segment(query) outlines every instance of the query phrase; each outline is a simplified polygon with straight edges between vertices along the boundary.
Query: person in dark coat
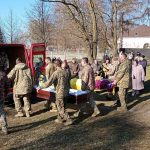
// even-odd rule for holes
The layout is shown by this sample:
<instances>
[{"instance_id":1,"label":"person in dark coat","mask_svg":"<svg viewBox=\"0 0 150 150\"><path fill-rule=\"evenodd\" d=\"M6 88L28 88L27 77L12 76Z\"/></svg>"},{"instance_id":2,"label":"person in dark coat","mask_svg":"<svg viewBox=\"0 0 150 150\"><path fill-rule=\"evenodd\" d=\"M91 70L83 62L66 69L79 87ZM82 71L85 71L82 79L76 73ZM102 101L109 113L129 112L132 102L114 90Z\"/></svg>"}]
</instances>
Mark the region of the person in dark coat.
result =
<instances>
[{"instance_id":1,"label":"person in dark coat","mask_svg":"<svg viewBox=\"0 0 150 150\"><path fill-rule=\"evenodd\" d=\"M68 74L69 78L69 82L71 79L71 73L70 68L68 64L67 60L64 60L61 65L61 68L66 70Z\"/></svg>"},{"instance_id":2,"label":"person in dark coat","mask_svg":"<svg viewBox=\"0 0 150 150\"><path fill-rule=\"evenodd\" d=\"M79 64L78 64L74 58L72 59L72 63L69 65L71 73L71 79L76 78L78 78L78 74L80 70Z\"/></svg>"},{"instance_id":3,"label":"person in dark coat","mask_svg":"<svg viewBox=\"0 0 150 150\"><path fill-rule=\"evenodd\" d=\"M56 61L56 57L54 56L52 60L52 64L53 63Z\"/></svg>"},{"instance_id":4,"label":"person in dark coat","mask_svg":"<svg viewBox=\"0 0 150 150\"><path fill-rule=\"evenodd\" d=\"M95 59L92 65L91 66L93 69L95 78L97 76L102 76L102 67L99 63L98 65L98 60Z\"/></svg>"},{"instance_id":5,"label":"person in dark coat","mask_svg":"<svg viewBox=\"0 0 150 150\"><path fill-rule=\"evenodd\" d=\"M105 53L103 57L103 61L105 64L107 58L108 60L109 58L109 56Z\"/></svg>"},{"instance_id":6,"label":"person in dark coat","mask_svg":"<svg viewBox=\"0 0 150 150\"><path fill-rule=\"evenodd\" d=\"M110 62L112 62L113 56L111 53L110 58Z\"/></svg>"},{"instance_id":7,"label":"person in dark coat","mask_svg":"<svg viewBox=\"0 0 150 150\"><path fill-rule=\"evenodd\" d=\"M143 59L146 57L143 55L140 56L139 64L142 65L143 69L144 69L145 75L146 77L146 72L147 60Z\"/></svg>"}]
</instances>

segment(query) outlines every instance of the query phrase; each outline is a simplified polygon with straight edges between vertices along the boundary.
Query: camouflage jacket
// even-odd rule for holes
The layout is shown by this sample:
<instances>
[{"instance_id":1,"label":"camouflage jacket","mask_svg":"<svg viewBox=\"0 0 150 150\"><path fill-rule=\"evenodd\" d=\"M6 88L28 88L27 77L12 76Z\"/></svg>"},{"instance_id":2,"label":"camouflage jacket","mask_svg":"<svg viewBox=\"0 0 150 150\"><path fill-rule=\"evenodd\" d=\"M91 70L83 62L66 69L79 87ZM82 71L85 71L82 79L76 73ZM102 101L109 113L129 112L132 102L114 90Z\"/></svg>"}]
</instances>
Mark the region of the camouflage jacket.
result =
<instances>
[{"instance_id":1,"label":"camouflage jacket","mask_svg":"<svg viewBox=\"0 0 150 150\"><path fill-rule=\"evenodd\" d=\"M129 88L131 84L132 67L131 62L131 61L127 59L124 60L124 61L120 63L118 71L116 76L116 80L115 78L118 87L127 88Z\"/></svg>"},{"instance_id":2,"label":"camouflage jacket","mask_svg":"<svg viewBox=\"0 0 150 150\"><path fill-rule=\"evenodd\" d=\"M7 76L4 72L0 71L0 103L1 105L4 101L4 94L8 94L10 86L10 82L8 80Z\"/></svg>"},{"instance_id":3,"label":"camouflage jacket","mask_svg":"<svg viewBox=\"0 0 150 150\"><path fill-rule=\"evenodd\" d=\"M13 90L14 94L21 95L27 94L32 92L34 84L32 72L30 68L25 64L24 63L20 63L16 65L15 66L8 75L8 77L9 81L14 80L14 85Z\"/></svg>"},{"instance_id":4,"label":"camouflage jacket","mask_svg":"<svg viewBox=\"0 0 150 150\"><path fill-rule=\"evenodd\" d=\"M95 89L95 79L93 69L92 70L91 66L88 65L84 66L84 67L81 74L82 85L81 88L83 91L87 90L91 90L91 91Z\"/></svg>"},{"instance_id":5,"label":"camouflage jacket","mask_svg":"<svg viewBox=\"0 0 150 150\"><path fill-rule=\"evenodd\" d=\"M3 69L3 71L6 71L7 70L8 62L8 57L6 53L4 55L0 54L0 67L4 68Z\"/></svg>"},{"instance_id":6,"label":"camouflage jacket","mask_svg":"<svg viewBox=\"0 0 150 150\"><path fill-rule=\"evenodd\" d=\"M46 88L53 84L54 84L54 85L56 88L56 99L61 98L61 99L69 95L69 87L70 89L69 83L69 79L67 71L64 70L60 68L58 68L52 75L47 82L43 83L40 87L40 89Z\"/></svg>"},{"instance_id":7,"label":"camouflage jacket","mask_svg":"<svg viewBox=\"0 0 150 150\"><path fill-rule=\"evenodd\" d=\"M55 71L55 67L54 67L53 63L50 62L46 67L45 70L46 80L48 80L54 72Z\"/></svg>"},{"instance_id":8,"label":"camouflage jacket","mask_svg":"<svg viewBox=\"0 0 150 150\"><path fill-rule=\"evenodd\" d=\"M107 75L109 76L109 79L114 80L116 76L119 66L119 64L120 64L118 60L116 61L114 61L111 65L108 72L107 71Z\"/></svg>"}]
</instances>

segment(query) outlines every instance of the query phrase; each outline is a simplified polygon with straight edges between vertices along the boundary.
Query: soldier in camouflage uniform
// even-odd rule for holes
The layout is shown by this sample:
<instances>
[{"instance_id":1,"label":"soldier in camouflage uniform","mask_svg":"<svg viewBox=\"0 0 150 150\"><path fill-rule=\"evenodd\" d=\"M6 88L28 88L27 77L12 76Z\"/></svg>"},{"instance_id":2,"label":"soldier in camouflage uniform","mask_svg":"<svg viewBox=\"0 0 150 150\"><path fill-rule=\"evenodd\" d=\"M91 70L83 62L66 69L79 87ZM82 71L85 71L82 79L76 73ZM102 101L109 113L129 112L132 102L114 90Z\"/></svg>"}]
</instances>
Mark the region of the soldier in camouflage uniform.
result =
<instances>
[{"instance_id":1,"label":"soldier in camouflage uniform","mask_svg":"<svg viewBox=\"0 0 150 150\"><path fill-rule=\"evenodd\" d=\"M60 123L61 123L65 120L66 121L65 125L69 125L72 124L72 121L69 116L65 109L65 103L66 105L65 99L69 94L69 88L68 84L69 79L67 78L69 78L67 72L65 70L61 69L61 65L59 60L56 60L54 63L56 69L57 69L52 75L48 81L42 84L42 85L37 88L37 92L42 89L45 88L49 87L50 85L54 84L54 85L56 88L56 104L58 111L58 118L54 121Z\"/></svg>"},{"instance_id":2,"label":"soldier in camouflage uniform","mask_svg":"<svg viewBox=\"0 0 150 150\"><path fill-rule=\"evenodd\" d=\"M32 72L31 70L26 64L22 63L22 62L21 58L17 58L15 67L14 67L8 75L8 77L9 81L14 80L13 94L13 98L15 103L15 107L18 113L18 114L15 115L15 117L22 117L24 116L22 108L20 99L23 98L24 103L24 107L25 111L27 117L30 117L31 108L30 99L31 93L33 89L34 84Z\"/></svg>"},{"instance_id":3,"label":"soldier in camouflage uniform","mask_svg":"<svg viewBox=\"0 0 150 150\"><path fill-rule=\"evenodd\" d=\"M7 122L4 110L4 98L5 100L4 94L5 94L7 95L9 91L10 86L10 82L8 80L7 76L4 72L0 71L0 126L2 127L2 131L4 134L8 134L7 126Z\"/></svg>"},{"instance_id":4,"label":"soldier in camouflage uniform","mask_svg":"<svg viewBox=\"0 0 150 150\"><path fill-rule=\"evenodd\" d=\"M108 73L107 71L107 75L110 80L114 80L118 70L120 62L119 61L117 57L113 57L112 59L112 63L110 67Z\"/></svg>"},{"instance_id":5,"label":"soldier in camouflage uniform","mask_svg":"<svg viewBox=\"0 0 150 150\"><path fill-rule=\"evenodd\" d=\"M7 70L8 62L8 57L6 53L5 54L5 49L2 49L0 52L0 70L5 71Z\"/></svg>"},{"instance_id":6,"label":"soldier in camouflage uniform","mask_svg":"<svg viewBox=\"0 0 150 150\"><path fill-rule=\"evenodd\" d=\"M93 69L92 70L91 66L88 65L88 57L87 59L86 57L82 59L81 62L81 63L84 68L83 68L81 77L82 83L82 88L81 86L82 91L87 91L87 98L90 104L94 110L94 114L93 112L92 117L95 117L100 114L100 112L97 107L97 106L93 98L93 95L95 87L95 79ZM84 110L86 106L86 103L83 103L81 106L80 110L78 112L74 113L74 117L79 117L77 116L82 115Z\"/></svg>"},{"instance_id":7,"label":"soldier in camouflage uniform","mask_svg":"<svg viewBox=\"0 0 150 150\"><path fill-rule=\"evenodd\" d=\"M119 91L118 94L121 105L121 107L118 107L117 110L120 111L127 111L127 93L131 83L131 77L132 69L131 60L127 59L127 58L126 54L122 54L120 58L120 63L119 68L117 73L116 78L114 82L114 85L118 84L116 85L119 87Z\"/></svg>"},{"instance_id":8,"label":"soldier in camouflage uniform","mask_svg":"<svg viewBox=\"0 0 150 150\"><path fill-rule=\"evenodd\" d=\"M107 73L108 78L111 80L115 80L117 72L118 72L118 70L120 63L117 57L113 57L112 59L112 63L110 67L108 72ZM106 97L107 99L111 100L112 95L113 94L109 93L108 94ZM115 100L113 105L115 105L121 101L118 101L118 97L116 93L115 94L115 98L116 96L117 100L116 102Z\"/></svg>"},{"instance_id":9,"label":"soldier in camouflage uniform","mask_svg":"<svg viewBox=\"0 0 150 150\"><path fill-rule=\"evenodd\" d=\"M49 81L47 80L51 77L55 70L55 68L52 62L51 63L51 58L49 57L48 56L45 60L46 65L45 72L46 80ZM51 107L53 108L49 111L52 112L57 112L56 104L54 102L50 102L48 99L47 102L44 106L48 109Z\"/></svg>"}]
</instances>

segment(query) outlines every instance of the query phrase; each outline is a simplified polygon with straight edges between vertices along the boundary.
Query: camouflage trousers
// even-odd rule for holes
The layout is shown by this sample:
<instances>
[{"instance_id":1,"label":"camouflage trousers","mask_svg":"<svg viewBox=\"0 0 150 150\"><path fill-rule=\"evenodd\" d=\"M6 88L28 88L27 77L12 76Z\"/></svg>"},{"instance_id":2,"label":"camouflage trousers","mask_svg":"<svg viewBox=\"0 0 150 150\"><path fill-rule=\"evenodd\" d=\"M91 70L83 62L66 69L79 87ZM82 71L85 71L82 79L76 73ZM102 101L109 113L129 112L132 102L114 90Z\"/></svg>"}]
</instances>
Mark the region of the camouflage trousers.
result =
<instances>
[{"instance_id":1,"label":"camouflage trousers","mask_svg":"<svg viewBox=\"0 0 150 150\"><path fill-rule=\"evenodd\" d=\"M57 110L56 104L55 103L50 101L51 100L47 100L46 104L45 104L47 108L51 107L53 111L54 110Z\"/></svg>"},{"instance_id":2,"label":"camouflage trousers","mask_svg":"<svg viewBox=\"0 0 150 150\"><path fill-rule=\"evenodd\" d=\"M89 91L88 89L87 94L87 99L89 102L91 106L94 110L97 109L98 109L93 97L93 95L94 91ZM86 103L82 103L81 106L80 110L78 111L80 112L84 112L84 111L86 107Z\"/></svg>"},{"instance_id":3,"label":"camouflage trousers","mask_svg":"<svg viewBox=\"0 0 150 150\"><path fill-rule=\"evenodd\" d=\"M120 101L122 109L123 108L127 108L127 95L128 89L127 88L123 88L119 87L118 96L118 97Z\"/></svg>"},{"instance_id":4,"label":"camouflage trousers","mask_svg":"<svg viewBox=\"0 0 150 150\"><path fill-rule=\"evenodd\" d=\"M0 104L0 127L2 127L2 129L5 128L7 128L7 122L5 113L4 108L4 104Z\"/></svg>"},{"instance_id":5,"label":"camouflage trousers","mask_svg":"<svg viewBox=\"0 0 150 150\"><path fill-rule=\"evenodd\" d=\"M68 98L61 98L63 99L59 98L56 98L56 102L55 102L57 107L58 113L59 113L57 118L62 120L66 120L66 121L70 119L70 117L67 112L65 108L66 106L66 99Z\"/></svg>"},{"instance_id":6,"label":"camouflage trousers","mask_svg":"<svg viewBox=\"0 0 150 150\"><path fill-rule=\"evenodd\" d=\"M31 107L30 100L31 94L30 93L28 94L22 95L18 95L14 94L13 98L15 103L15 108L17 111L18 112L23 112L22 105L21 104L21 100L19 99L23 98L24 104L24 109L26 112L31 111Z\"/></svg>"}]
</instances>

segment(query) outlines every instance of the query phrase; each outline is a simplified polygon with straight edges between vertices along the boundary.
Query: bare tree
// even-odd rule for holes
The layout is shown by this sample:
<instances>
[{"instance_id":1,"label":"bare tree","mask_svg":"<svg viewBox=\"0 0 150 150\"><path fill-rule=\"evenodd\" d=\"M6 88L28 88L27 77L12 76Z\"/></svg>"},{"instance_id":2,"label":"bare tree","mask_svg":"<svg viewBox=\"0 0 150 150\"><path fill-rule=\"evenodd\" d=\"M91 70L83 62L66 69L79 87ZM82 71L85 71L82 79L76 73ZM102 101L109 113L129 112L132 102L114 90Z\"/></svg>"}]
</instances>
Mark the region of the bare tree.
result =
<instances>
[{"instance_id":1,"label":"bare tree","mask_svg":"<svg viewBox=\"0 0 150 150\"><path fill-rule=\"evenodd\" d=\"M104 42L112 49L114 56L117 56L117 51L118 47L117 40L118 42L118 38L120 35L122 40L123 36L123 32L127 30L128 26L131 25L136 24L138 19L141 19L144 13L144 8L141 2L141 0L100 0L96 0L98 1L94 1L95 7L97 12L99 16L103 27L102 28L101 32ZM122 41L121 44L122 46Z\"/></svg>"},{"instance_id":2,"label":"bare tree","mask_svg":"<svg viewBox=\"0 0 150 150\"><path fill-rule=\"evenodd\" d=\"M88 57L91 62L96 58L97 52L97 39L98 41L97 34L97 30L96 15L94 9L94 7L93 0L85 0L81 1L69 0L71 1L63 0L42 0L40 1L47 2L54 2L63 4L64 8L63 10L66 16L66 18L74 23L74 25L80 34L79 35L83 40L86 48Z\"/></svg>"},{"instance_id":3,"label":"bare tree","mask_svg":"<svg viewBox=\"0 0 150 150\"><path fill-rule=\"evenodd\" d=\"M16 39L18 35L19 25L20 27L19 18L16 16L15 16L12 9L10 9L9 15L5 21L4 26L5 24L4 32L5 30L6 37L10 42L11 43L15 43L15 37Z\"/></svg>"},{"instance_id":4,"label":"bare tree","mask_svg":"<svg viewBox=\"0 0 150 150\"><path fill-rule=\"evenodd\" d=\"M50 5L45 5L44 2L37 2L34 4L30 4L30 9L26 11L28 19L28 26L27 28L29 32L29 37L31 42L41 42L46 44L46 47L50 42L50 35L54 25L53 24L52 15L53 17L51 10Z\"/></svg>"}]
</instances>

